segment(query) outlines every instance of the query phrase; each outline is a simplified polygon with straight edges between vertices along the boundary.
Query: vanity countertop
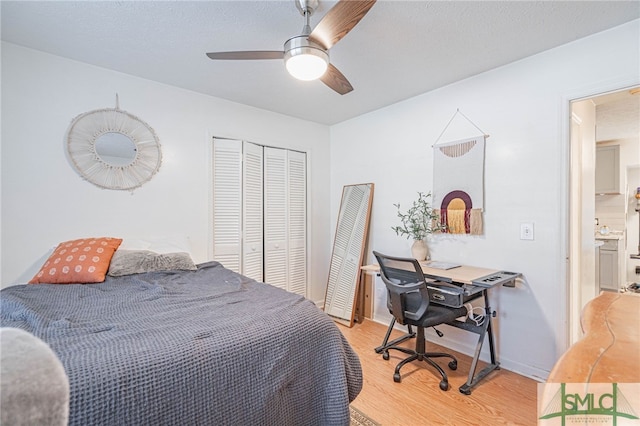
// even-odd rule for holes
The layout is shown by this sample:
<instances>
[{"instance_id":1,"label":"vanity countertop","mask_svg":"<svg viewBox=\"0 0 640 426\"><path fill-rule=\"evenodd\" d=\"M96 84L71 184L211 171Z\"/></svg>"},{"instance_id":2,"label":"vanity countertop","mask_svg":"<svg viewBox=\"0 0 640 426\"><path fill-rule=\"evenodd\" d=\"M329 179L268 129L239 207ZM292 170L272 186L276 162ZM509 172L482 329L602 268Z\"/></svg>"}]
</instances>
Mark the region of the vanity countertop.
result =
<instances>
[{"instance_id":1,"label":"vanity countertop","mask_svg":"<svg viewBox=\"0 0 640 426\"><path fill-rule=\"evenodd\" d=\"M596 233L595 235L595 239L598 240L619 240L624 238L624 234L615 234L611 233L606 235L601 235L603 234Z\"/></svg>"}]
</instances>

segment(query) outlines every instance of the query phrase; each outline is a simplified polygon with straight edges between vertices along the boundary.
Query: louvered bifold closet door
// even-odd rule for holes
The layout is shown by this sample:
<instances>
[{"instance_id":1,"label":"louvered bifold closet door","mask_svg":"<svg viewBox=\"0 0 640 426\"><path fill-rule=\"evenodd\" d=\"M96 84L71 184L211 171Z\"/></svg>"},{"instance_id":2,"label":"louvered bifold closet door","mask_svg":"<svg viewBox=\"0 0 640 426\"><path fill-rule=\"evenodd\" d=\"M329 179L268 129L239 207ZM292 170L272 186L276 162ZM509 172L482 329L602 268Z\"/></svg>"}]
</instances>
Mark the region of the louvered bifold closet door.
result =
<instances>
[{"instance_id":1,"label":"louvered bifold closet door","mask_svg":"<svg viewBox=\"0 0 640 426\"><path fill-rule=\"evenodd\" d=\"M247 142L215 138L213 153L213 244L214 258L228 268L254 279L306 296L307 280L306 219L306 154L282 149L265 147Z\"/></svg>"},{"instance_id":2,"label":"louvered bifold closet door","mask_svg":"<svg viewBox=\"0 0 640 426\"><path fill-rule=\"evenodd\" d=\"M353 235L359 236L363 235L367 222L368 203L362 201L369 193L369 189L360 185L345 187L342 200L346 203L340 209L341 214L338 219L327 289L326 305L330 306L326 313L341 318L350 318L353 311L354 296L352 297L356 283L353 279L359 272L360 253L362 249L362 238L353 238Z\"/></svg>"},{"instance_id":3,"label":"louvered bifold closet door","mask_svg":"<svg viewBox=\"0 0 640 426\"><path fill-rule=\"evenodd\" d=\"M249 142L243 142L243 156L244 160L243 169L243 249L242 268L243 274L258 281L263 281L263 155L263 147Z\"/></svg>"},{"instance_id":4,"label":"louvered bifold closet door","mask_svg":"<svg viewBox=\"0 0 640 426\"><path fill-rule=\"evenodd\" d=\"M241 256L242 252L242 169L242 144L236 140L214 138L212 163L213 171L213 259L220 262L227 268L242 274Z\"/></svg>"},{"instance_id":5,"label":"louvered bifold closet door","mask_svg":"<svg viewBox=\"0 0 640 426\"><path fill-rule=\"evenodd\" d=\"M288 189L288 208L287 212L288 228L288 290L306 297L307 282L306 225L306 154L294 151L288 151L287 167Z\"/></svg>"},{"instance_id":6,"label":"louvered bifold closet door","mask_svg":"<svg viewBox=\"0 0 640 426\"><path fill-rule=\"evenodd\" d=\"M265 253L265 282L274 286L287 290L288 285L287 232L287 181L286 176L287 162L287 151L283 149L264 147L264 192L265 214L264 219Z\"/></svg>"}]
</instances>

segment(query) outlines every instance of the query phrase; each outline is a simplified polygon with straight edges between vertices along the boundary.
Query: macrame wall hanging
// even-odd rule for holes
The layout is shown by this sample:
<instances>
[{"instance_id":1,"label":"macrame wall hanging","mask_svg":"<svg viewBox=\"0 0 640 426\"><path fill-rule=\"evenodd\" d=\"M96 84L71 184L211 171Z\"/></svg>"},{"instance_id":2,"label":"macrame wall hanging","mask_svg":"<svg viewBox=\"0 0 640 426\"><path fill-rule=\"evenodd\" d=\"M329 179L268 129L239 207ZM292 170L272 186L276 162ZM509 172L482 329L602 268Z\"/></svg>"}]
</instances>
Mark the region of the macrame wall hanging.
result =
<instances>
[{"instance_id":1,"label":"macrame wall hanging","mask_svg":"<svg viewBox=\"0 0 640 426\"><path fill-rule=\"evenodd\" d=\"M116 93L116 107L89 111L74 118L69 126L66 137L66 147L71 164L82 178L103 189L132 191L151 179L159 170L162 159L161 147L155 131L143 120L119 108L119 99Z\"/></svg>"},{"instance_id":2,"label":"macrame wall hanging","mask_svg":"<svg viewBox=\"0 0 640 426\"><path fill-rule=\"evenodd\" d=\"M484 184L484 162L486 134L458 109L445 127L433 146L434 154L433 203L434 209L439 216L440 223L446 226L445 233L479 235L483 234ZM480 135L457 140L452 142L440 143L440 139L452 122L459 114L480 131Z\"/></svg>"}]
</instances>

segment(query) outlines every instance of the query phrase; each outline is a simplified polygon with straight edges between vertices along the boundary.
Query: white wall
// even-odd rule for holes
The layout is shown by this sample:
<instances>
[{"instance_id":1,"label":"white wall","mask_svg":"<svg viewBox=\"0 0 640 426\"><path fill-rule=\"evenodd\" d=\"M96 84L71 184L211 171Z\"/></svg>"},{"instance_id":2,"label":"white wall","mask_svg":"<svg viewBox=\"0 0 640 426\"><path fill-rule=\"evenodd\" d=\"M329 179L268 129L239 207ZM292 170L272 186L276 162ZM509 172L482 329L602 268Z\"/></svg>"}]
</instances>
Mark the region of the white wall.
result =
<instances>
[{"instance_id":1,"label":"white wall","mask_svg":"<svg viewBox=\"0 0 640 426\"><path fill-rule=\"evenodd\" d=\"M545 378L559 356L566 348L567 336L566 314L567 296L566 264L568 229L568 152L570 117L569 100L640 83L640 20L630 23L485 73L331 127L331 213L335 214L342 186L349 183L375 182L375 189L369 249L397 255L410 255L410 241L397 236L390 228L396 224L394 202L409 204L418 192L432 189L432 146L458 108L488 135L485 165L485 233L481 236L441 236L429 242L433 258L495 269L522 272L525 279L514 289L500 288L492 293L492 306L499 312L496 324L498 349L503 367L534 377ZM448 329L442 342L470 353L476 337L454 329ZM478 131L455 119L440 141L454 140L461 136L477 135ZM519 240L521 222L534 222L535 241Z\"/></svg>"},{"instance_id":2,"label":"white wall","mask_svg":"<svg viewBox=\"0 0 640 426\"><path fill-rule=\"evenodd\" d=\"M309 166L310 222L310 298L315 301L323 301L326 284L331 243L329 217L329 128L325 126L288 117L73 61L2 42L2 250L1 269L3 286L28 281L41 264L48 251L61 241L88 236L139 236L188 235L196 263L208 260L209 250L210 142L213 135L247 140L266 145L290 148L308 152ZM89 110L115 107L115 93L119 94L120 108L141 118L153 127L160 139L163 153L163 162L158 174L133 193L101 189L81 179L66 159L64 141L67 128L74 117Z\"/></svg>"},{"instance_id":3,"label":"white wall","mask_svg":"<svg viewBox=\"0 0 640 426\"><path fill-rule=\"evenodd\" d=\"M430 243L433 257L478 266L522 272L525 278L516 289L500 288L492 295L492 305L498 312L496 327L498 349L503 367L534 377L545 377L566 346L566 268L568 216L568 181L569 100L640 83L640 20L451 85L331 127L314 124L3 43L2 48L2 236L1 281L4 286L29 279L47 251L61 240L90 235L128 235L185 234L190 237L197 262L207 260L209 231L209 143L212 135L244 139L264 144L304 150L310 153L311 266L312 300L323 299L335 221L343 184L375 182L375 189L369 250L409 255L410 242L395 235L390 226L396 225L394 202L410 203L418 192L431 190L432 146L457 108L491 136L487 141L485 169L485 233L481 236L443 236ZM120 97L120 107L147 121L161 138L164 160L159 174L133 194L102 190L82 180L64 158L64 134L72 118L85 111L114 106L116 91ZM476 338L454 329L446 330L445 343L469 353ZM471 134L474 128L457 119L442 137L442 142ZM535 241L519 241L520 222L535 223Z\"/></svg>"}]
</instances>

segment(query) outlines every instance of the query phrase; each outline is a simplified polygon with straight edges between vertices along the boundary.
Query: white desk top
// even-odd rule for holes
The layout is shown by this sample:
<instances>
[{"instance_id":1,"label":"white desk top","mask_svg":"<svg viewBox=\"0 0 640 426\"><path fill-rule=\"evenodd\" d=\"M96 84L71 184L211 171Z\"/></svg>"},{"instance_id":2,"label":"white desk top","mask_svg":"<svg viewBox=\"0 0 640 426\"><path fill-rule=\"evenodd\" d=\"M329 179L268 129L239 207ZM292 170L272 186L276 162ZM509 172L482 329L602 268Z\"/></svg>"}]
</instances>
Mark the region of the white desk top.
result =
<instances>
[{"instance_id":1,"label":"white desk top","mask_svg":"<svg viewBox=\"0 0 640 426\"><path fill-rule=\"evenodd\" d=\"M498 270L463 265L452 269L439 269L430 267L427 265L428 261L421 261L420 264L424 274L433 275L450 279L455 282L466 284L472 284L473 280L492 274L498 273ZM370 265L366 265L361 268L362 270L375 273L379 272L379 264L372 264Z\"/></svg>"}]
</instances>

